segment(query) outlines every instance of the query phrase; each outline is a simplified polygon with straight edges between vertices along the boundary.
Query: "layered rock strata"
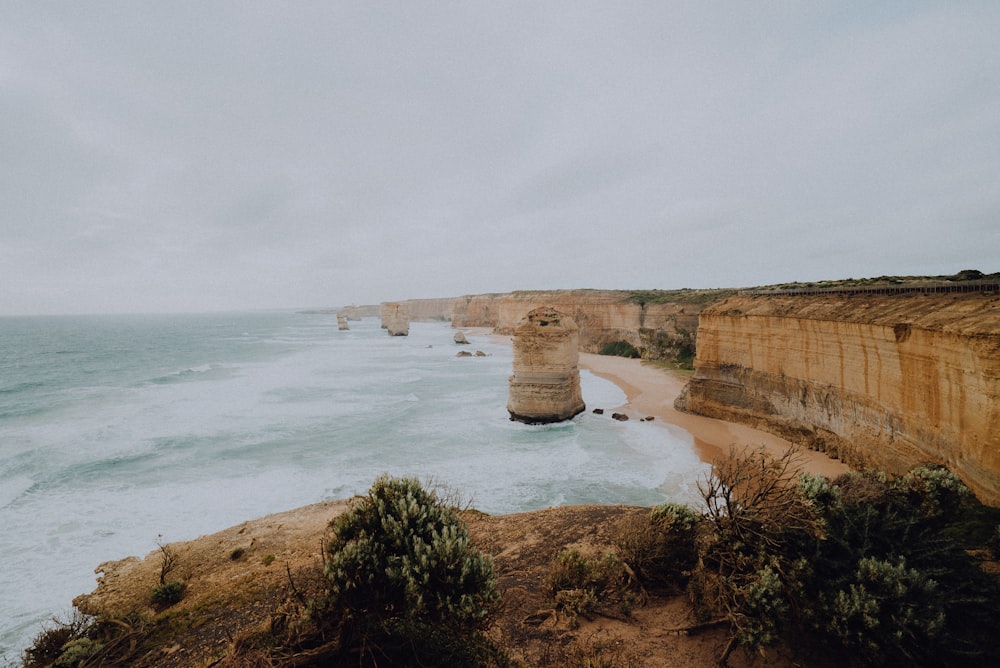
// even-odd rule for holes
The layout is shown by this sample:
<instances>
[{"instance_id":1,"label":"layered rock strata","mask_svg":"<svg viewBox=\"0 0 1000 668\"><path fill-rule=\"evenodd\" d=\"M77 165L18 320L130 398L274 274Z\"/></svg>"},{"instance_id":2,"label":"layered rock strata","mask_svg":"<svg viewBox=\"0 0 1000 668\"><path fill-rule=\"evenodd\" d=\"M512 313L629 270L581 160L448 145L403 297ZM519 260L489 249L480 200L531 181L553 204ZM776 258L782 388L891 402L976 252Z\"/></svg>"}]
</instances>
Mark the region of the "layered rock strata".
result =
<instances>
[{"instance_id":1,"label":"layered rock strata","mask_svg":"<svg viewBox=\"0 0 1000 668\"><path fill-rule=\"evenodd\" d=\"M896 473L925 462L942 463L959 475L984 502L1000 506L1000 297L996 294L910 294L896 295L736 296L701 312L695 373L676 405L693 413L749 424L835 456L856 467L874 467Z\"/></svg>"},{"instance_id":2,"label":"layered rock strata","mask_svg":"<svg viewBox=\"0 0 1000 668\"><path fill-rule=\"evenodd\" d=\"M338 330L343 331L349 330L348 320L345 314L341 313L337 313Z\"/></svg>"},{"instance_id":3,"label":"layered rock strata","mask_svg":"<svg viewBox=\"0 0 1000 668\"><path fill-rule=\"evenodd\" d=\"M509 398L507 407L512 420L533 424L556 422L569 419L586 409L582 397L578 364L579 354L578 329L573 319L549 307L541 307L528 312L514 331L513 344L513 374L509 380Z\"/></svg>"},{"instance_id":4,"label":"layered rock strata","mask_svg":"<svg viewBox=\"0 0 1000 668\"><path fill-rule=\"evenodd\" d=\"M709 304L722 298L721 291L676 291L676 299L660 299L656 301L643 301L641 295L632 292L604 290L565 290L561 291L521 291L512 293L472 295L460 298L455 302L452 323L455 328L490 327L498 334L511 335L523 316L535 307L550 306L574 319L579 329L580 346L583 352L598 353L605 344L624 341L636 348L644 359L675 359L694 355L699 314Z\"/></svg>"},{"instance_id":5,"label":"layered rock strata","mask_svg":"<svg viewBox=\"0 0 1000 668\"><path fill-rule=\"evenodd\" d=\"M410 322L409 311L405 305L395 302L388 302L381 305L381 323L383 328L387 329L389 336L407 336L409 332L409 326Z\"/></svg>"}]
</instances>

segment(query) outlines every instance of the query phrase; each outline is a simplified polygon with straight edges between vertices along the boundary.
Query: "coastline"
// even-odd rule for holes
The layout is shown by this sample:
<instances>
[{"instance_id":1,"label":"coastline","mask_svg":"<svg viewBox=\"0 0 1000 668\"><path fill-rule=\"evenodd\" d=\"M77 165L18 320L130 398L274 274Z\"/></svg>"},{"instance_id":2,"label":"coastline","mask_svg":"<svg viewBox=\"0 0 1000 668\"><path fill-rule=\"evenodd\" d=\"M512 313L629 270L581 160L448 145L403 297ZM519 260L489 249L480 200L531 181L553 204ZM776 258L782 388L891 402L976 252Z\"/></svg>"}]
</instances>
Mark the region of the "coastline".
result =
<instances>
[{"instance_id":1,"label":"coastline","mask_svg":"<svg viewBox=\"0 0 1000 668\"><path fill-rule=\"evenodd\" d=\"M687 381L678 374L635 359L580 352L578 366L615 384L625 392L628 402L618 407L600 407L628 415L631 420L652 416L656 419L649 424L676 432L680 430L682 436L690 436L696 453L701 460L710 464L723 457L731 446L763 446L771 455L779 456L795 444L777 436L745 425L677 411L673 405ZM796 463L803 471L832 478L851 470L847 465L820 452L800 447ZM484 336L496 343L511 345L511 337L493 333L489 328L462 328L469 336ZM589 411L597 406L588 406Z\"/></svg>"},{"instance_id":2,"label":"coastline","mask_svg":"<svg viewBox=\"0 0 1000 668\"><path fill-rule=\"evenodd\" d=\"M792 446L791 442L769 433L739 424L677 411L672 405L687 382L676 373L645 363L641 360L587 353L580 353L579 366L616 384L626 393L627 403L613 409L635 419L651 416L667 428L679 428L692 436L695 451L704 462L712 463L725 455L730 446L751 446L762 445L773 455L779 456ZM851 470L845 463L833 459L821 452L800 448L797 463L802 470L831 478Z\"/></svg>"}]
</instances>

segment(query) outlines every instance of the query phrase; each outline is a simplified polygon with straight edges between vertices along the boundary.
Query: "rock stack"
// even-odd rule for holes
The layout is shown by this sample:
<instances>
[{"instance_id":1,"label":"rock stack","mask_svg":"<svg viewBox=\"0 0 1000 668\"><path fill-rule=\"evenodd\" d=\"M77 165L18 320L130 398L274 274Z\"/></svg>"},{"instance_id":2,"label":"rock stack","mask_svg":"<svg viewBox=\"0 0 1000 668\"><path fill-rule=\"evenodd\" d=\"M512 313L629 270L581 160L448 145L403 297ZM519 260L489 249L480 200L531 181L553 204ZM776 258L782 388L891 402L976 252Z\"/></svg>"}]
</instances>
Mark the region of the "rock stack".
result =
<instances>
[{"instance_id":1,"label":"rock stack","mask_svg":"<svg viewBox=\"0 0 1000 668\"><path fill-rule=\"evenodd\" d=\"M347 318L343 313L337 313L338 331L345 331L349 330Z\"/></svg>"},{"instance_id":2,"label":"rock stack","mask_svg":"<svg viewBox=\"0 0 1000 668\"><path fill-rule=\"evenodd\" d=\"M395 302L387 302L382 305L382 327L388 330L389 336L407 336L409 331L409 312L405 305Z\"/></svg>"},{"instance_id":3,"label":"rock stack","mask_svg":"<svg viewBox=\"0 0 1000 668\"><path fill-rule=\"evenodd\" d=\"M539 307L529 312L515 328L513 342L513 374L510 378L508 408L512 420L533 424L556 422L569 419L583 411L585 407L581 392L578 364L578 327L572 319L550 307Z\"/></svg>"}]
</instances>

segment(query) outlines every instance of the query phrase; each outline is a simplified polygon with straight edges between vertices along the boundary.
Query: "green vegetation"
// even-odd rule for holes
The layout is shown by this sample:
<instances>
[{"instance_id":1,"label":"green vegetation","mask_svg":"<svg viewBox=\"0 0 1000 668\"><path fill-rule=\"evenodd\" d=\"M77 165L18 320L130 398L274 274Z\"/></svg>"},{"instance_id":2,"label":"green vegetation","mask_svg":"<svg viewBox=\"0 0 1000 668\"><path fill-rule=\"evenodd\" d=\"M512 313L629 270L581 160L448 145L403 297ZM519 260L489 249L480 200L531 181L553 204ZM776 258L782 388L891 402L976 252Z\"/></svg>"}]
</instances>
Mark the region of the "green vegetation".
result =
<instances>
[{"instance_id":1,"label":"green vegetation","mask_svg":"<svg viewBox=\"0 0 1000 668\"><path fill-rule=\"evenodd\" d=\"M179 602L183 597L185 587L183 583L178 581L171 581L154 587L151 592L150 600L154 605L165 606L170 606Z\"/></svg>"},{"instance_id":2,"label":"green vegetation","mask_svg":"<svg viewBox=\"0 0 1000 668\"><path fill-rule=\"evenodd\" d=\"M636 518L622 528L617 541L617 547L622 560L626 563L643 583L672 588L684 583L697 562L696 537L702 517L686 505L674 503L667 503L656 507L646 516Z\"/></svg>"},{"instance_id":3,"label":"green vegetation","mask_svg":"<svg viewBox=\"0 0 1000 668\"><path fill-rule=\"evenodd\" d=\"M723 621L732 629L731 642L722 655L723 664L736 645L756 652L794 632L848 662L863 665L978 665L1000 661L1000 649L992 640L995 610L1000 606L1000 590L995 579L985 574L966 552L972 538L963 527L983 510L959 479L944 468L924 466L896 478L873 472L848 473L833 480L796 473L793 450L776 460L760 449L731 455L714 466L711 476L699 487L707 508L697 541L698 561L688 587L702 622Z\"/></svg>"},{"instance_id":4,"label":"green vegetation","mask_svg":"<svg viewBox=\"0 0 1000 668\"><path fill-rule=\"evenodd\" d=\"M710 304L737 294L738 289L690 289L668 290L637 290L627 291L627 301L641 305L666 303L689 304Z\"/></svg>"},{"instance_id":5,"label":"green vegetation","mask_svg":"<svg viewBox=\"0 0 1000 668\"><path fill-rule=\"evenodd\" d=\"M853 278L815 281L811 282L792 282L756 287L750 289L761 290L771 290L841 288L896 286L920 286L921 284L934 283L960 282L976 280L1000 280L1000 272L989 274L985 274L979 270L967 269L952 275L924 276L882 276L866 278Z\"/></svg>"},{"instance_id":6,"label":"green vegetation","mask_svg":"<svg viewBox=\"0 0 1000 668\"><path fill-rule=\"evenodd\" d=\"M722 666L737 648L760 654L769 646L786 642L804 666L821 653L824 665L871 666L1000 666L1000 644L995 639L996 611L1000 609L1000 584L981 565L1000 550L1000 509L983 507L956 476L940 466L920 466L899 477L871 471L850 472L832 479L798 472L794 449L774 458L761 448L730 452L699 485L703 509L668 502L645 513L631 508L609 531L615 542L609 552L585 543L558 543L541 584L551 615L575 627L581 618L626 618L653 593L675 596L686 591L697 620L687 627L659 629L665 633L685 633L708 627L729 628L729 641L719 658ZM334 519L323 548L323 571L288 573L289 594L270 616L236 632L216 666L360 666L391 665L507 666L513 663L494 642L511 642L505 620L494 625L500 597L491 561L472 546L453 494L429 491L414 479L383 476L346 513ZM207 611L174 609L150 617L95 618L80 615L41 632L25 654L24 668L151 665L180 632L197 629ZM547 665L641 665L619 645L561 645L552 642ZM175 553L161 543L160 589L182 584L167 577L176 564Z\"/></svg>"},{"instance_id":7,"label":"green vegetation","mask_svg":"<svg viewBox=\"0 0 1000 668\"><path fill-rule=\"evenodd\" d=\"M377 478L367 496L357 500L350 511L336 518L332 524L333 534L326 547L324 572L329 581L328 599L316 612L325 624L337 629L337 653L377 663L388 657L390 664L421 664L429 660L446 665L480 665L490 654L490 645L481 634L499 598L491 561L472 547L469 535L455 511L439 502L434 492L427 491L414 479Z\"/></svg>"},{"instance_id":8,"label":"green vegetation","mask_svg":"<svg viewBox=\"0 0 1000 668\"><path fill-rule=\"evenodd\" d=\"M151 603L156 606L169 607L179 602L183 597L186 588L182 581L168 581L167 577L177 564L177 557L168 545L164 543L162 535L157 538L157 545L161 555L161 566L158 585L151 590Z\"/></svg>"},{"instance_id":9,"label":"green vegetation","mask_svg":"<svg viewBox=\"0 0 1000 668\"><path fill-rule=\"evenodd\" d=\"M568 615L572 626L576 626L579 615L589 619L601 608L610 605L623 614L628 614L637 599L629 590L628 574L620 557L611 551L598 556L587 556L576 550L563 550L558 554L550 573L549 588L557 608Z\"/></svg>"},{"instance_id":10,"label":"green vegetation","mask_svg":"<svg viewBox=\"0 0 1000 668\"><path fill-rule=\"evenodd\" d=\"M633 345L626 341L615 341L604 344L599 350L599 354L610 356L617 356L629 358L640 358L640 353Z\"/></svg>"}]
</instances>

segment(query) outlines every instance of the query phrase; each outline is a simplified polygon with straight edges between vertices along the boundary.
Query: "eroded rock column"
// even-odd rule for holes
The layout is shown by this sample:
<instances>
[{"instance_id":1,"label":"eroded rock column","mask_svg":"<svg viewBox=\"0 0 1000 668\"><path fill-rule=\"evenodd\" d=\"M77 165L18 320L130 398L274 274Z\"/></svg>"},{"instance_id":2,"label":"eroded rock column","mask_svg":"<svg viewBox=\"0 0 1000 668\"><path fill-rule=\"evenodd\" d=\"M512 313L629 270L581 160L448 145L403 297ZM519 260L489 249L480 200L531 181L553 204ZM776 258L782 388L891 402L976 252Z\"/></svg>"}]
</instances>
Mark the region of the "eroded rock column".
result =
<instances>
[{"instance_id":1,"label":"eroded rock column","mask_svg":"<svg viewBox=\"0 0 1000 668\"><path fill-rule=\"evenodd\" d=\"M509 380L509 398L507 407L512 420L533 424L556 422L569 419L583 411L585 407L581 392L578 362L579 333L574 320L550 307L539 307L529 312L515 328L513 342L513 374Z\"/></svg>"},{"instance_id":2,"label":"eroded rock column","mask_svg":"<svg viewBox=\"0 0 1000 668\"><path fill-rule=\"evenodd\" d=\"M404 304L393 302L387 302L382 305L382 327L388 330L389 336L408 336L409 328L409 312L407 308Z\"/></svg>"}]
</instances>

